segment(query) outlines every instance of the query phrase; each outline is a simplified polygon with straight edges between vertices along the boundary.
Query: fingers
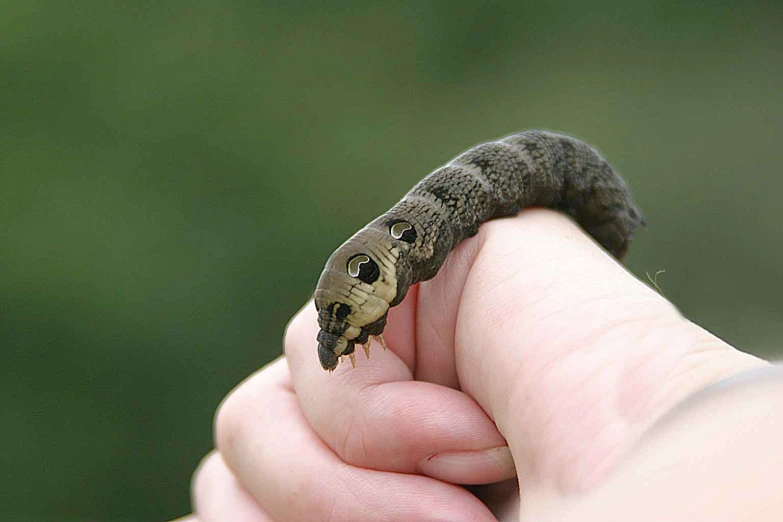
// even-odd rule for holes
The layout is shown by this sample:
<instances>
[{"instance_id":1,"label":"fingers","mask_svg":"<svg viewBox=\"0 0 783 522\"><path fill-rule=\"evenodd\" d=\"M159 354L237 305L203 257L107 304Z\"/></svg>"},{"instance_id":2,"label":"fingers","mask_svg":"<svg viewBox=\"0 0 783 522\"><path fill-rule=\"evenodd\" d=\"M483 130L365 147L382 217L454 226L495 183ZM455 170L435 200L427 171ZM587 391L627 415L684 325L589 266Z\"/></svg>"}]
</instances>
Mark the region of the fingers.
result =
<instances>
[{"instance_id":1,"label":"fingers","mask_svg":"<svg viewBox=\"0 0 783 522\"><path fill-rule=\"evenodd\" d=\"M355 521L444 521L465 520L490 521L495 520L486 507L466 490L426 477L361 469L344 463L330 450L312 429L299 408L299 403L292 389L285 360L278 360L272 366L250 378L229 396L221 407L216 420L216 438L219 451L231 471L268 514L277 522L296 522L304 520Z\"/></svg>"},{"instance_id":2,"label":"fingers","mask_svg":"<svg viewBox=\"0 0 783 522\"><path fill-rule=\"evenodd\" d=\"M261 507L236 479L226 465L219 453L211 452L201 463L194 475L192 496L194 509L198 515L198 520L194 519L190 522L275 522L264 511Z\"/></svg>"},{"instance_id":3,"label":"fingers","mask_svg":"<svg viewBox=\"0 0 783 522\"><path fill-rule=\"evenodd\" d=\"M376 344L368 361L361 355L356 370L344 364L331 374L321 370L316 356L317 314L310 303L290 323L286 337L286 355L292 370L292 377L301 406L308 420L320 436L343 461L359 467L406 473L423 473L446 481L463 484L476 484L496 482L514 476L513 462L505 442L483 410L462 392L430 383L412 381L410 362L415 356L412 339L406 341L405 315L409 311L403 306L400 316L390 317L395 326L389 328L388 341L393 350L384 351Z\"/></svg>"},{"instance_id":4,"label":"fingers","mask_svg":"<svg viewBox=\"0 0 783 522\"><path fill-rule=\"evenodd\" d=\"M361 360L358 370L350 371L346 365L331 376L319 369L315 355L316 319L309 306L291 323L286 340L286 352L303 411L322 438L344 461L364 467L407 472L416 470L448 480L465 483L467 451L486 466L481 479L504 478L502 465L493 469L486 457L500 442L484 414L485 410L511 444L523 490L544 484L566 490L587 488L607 474L637 437L661 415L688 394L734 372L764 363L737 351L686 320L668 302L632 276L564 215L533 209L514 218L487 222L476 236L457 247L436 278L415 287L402 304L391 311L385 334L392 351L374 349L370 361ZM428 469L431 454L454 451L457 459L440 459L442 466ZM478 408L462 394L446 387L461 388L482 407ZM431 382L408 382L414 378Z\"/></svg>"}]
</instances>

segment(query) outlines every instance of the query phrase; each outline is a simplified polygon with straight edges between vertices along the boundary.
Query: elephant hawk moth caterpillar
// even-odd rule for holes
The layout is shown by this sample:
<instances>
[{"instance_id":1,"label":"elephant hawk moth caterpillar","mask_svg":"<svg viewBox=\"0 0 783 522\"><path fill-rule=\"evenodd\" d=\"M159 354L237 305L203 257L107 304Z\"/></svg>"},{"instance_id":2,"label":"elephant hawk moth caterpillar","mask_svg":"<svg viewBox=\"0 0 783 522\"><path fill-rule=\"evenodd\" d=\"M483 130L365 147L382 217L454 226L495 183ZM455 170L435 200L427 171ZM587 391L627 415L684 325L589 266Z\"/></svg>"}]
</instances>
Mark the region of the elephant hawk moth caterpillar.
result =
<instances>
[{"instance_id":1,"label":"elephant hawk moth caterpillar","mask_svg":"<svg viewBox=\"0 0 783 522\"><path fill-rule=\"evenodd\" d=\"M539 130L531 130L475 146L425 177L393 207L353 235L330 256L318 281L314 295L320 329L317 339L319 361L325 370L334 371L341 356L349 356L353 365L355 344L362 345L369 358L369 336L377 336L385 348L382 336L389 308L400 303L412 285L435 277L450 251L459 243L476 234L481 224L494 218L514 215L528 206L541 206L559 210L573 217L579 225L616 258L623 259L635 229L644 221L623 179L594 147L572 137Z\"/></svg>"}]
</instances>

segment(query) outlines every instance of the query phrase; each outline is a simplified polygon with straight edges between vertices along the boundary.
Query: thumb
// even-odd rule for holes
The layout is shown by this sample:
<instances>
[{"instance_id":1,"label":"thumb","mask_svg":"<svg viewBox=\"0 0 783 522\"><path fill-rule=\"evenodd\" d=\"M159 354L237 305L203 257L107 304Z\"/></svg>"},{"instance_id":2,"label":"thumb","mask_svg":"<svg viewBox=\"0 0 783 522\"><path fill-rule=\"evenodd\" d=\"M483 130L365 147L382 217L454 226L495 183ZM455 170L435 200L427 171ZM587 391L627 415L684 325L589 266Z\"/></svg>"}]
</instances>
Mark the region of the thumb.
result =
<instances>
[{"instance_id":1,"label":"thumb","mask_svg":"<svg viewBox=\"0 0 783 522\"><path fill-rule=\"evenodd\" d=\"M449 282L463 281L454 324L454 365L459 386L477 401L492 418L507 441L513 455L525 501L534 502L535 492L565 494L589 489L602 481L646 429L686 396L721 379L766 362L739 351L682 317L670 303L638 280L564 216L543 209L523 212L518 217L485 223L476 239L459 246L436 278L420 286L418 315L425 312L433 302L455 293Z\"/></svg>"}]
</instances>

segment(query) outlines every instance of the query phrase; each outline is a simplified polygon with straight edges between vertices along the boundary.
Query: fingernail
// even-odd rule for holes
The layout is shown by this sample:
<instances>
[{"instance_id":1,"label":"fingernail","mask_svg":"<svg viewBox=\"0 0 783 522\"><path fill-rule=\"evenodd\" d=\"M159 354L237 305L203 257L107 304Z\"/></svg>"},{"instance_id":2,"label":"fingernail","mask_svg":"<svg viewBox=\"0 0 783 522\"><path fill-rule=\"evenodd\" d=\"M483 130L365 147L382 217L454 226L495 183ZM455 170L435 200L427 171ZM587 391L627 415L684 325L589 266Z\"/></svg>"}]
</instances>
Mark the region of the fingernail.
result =
<instances>
[{"instance_id":1,"label":"fingernail","mask_svg":"<svg viewBox=\"0 0 783 522\"><path fill-rule=\"evenodd\" d=\"M516 476L513 459L510 451L507 446L501 446L484 450L436 453L419 461L419 471L423 474L447 482L458 484L487 484L501 481Z\"/></svg>"}]
</instances>

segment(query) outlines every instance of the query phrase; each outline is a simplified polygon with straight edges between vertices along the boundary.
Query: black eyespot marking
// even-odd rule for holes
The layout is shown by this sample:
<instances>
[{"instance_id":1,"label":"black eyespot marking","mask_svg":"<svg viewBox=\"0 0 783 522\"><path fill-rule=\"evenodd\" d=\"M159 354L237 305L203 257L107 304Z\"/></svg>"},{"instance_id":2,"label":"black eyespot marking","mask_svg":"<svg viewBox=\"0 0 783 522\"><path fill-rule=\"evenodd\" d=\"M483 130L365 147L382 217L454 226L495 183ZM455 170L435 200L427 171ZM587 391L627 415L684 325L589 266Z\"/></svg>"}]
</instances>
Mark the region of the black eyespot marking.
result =
<instances>
[{"instance_id":1,"label":"black eyespot marking","mask_svg":"<svg viewBox=\"0 0 783 522\"><path fill-rule=\"evenodd\" d=\"M380 277L380 269L375 261L365 254L357 254L349 259L347 266L348 273L351 277L355 277L368 284L374 283Z\"/></svg>"},{"instance_id":2,"label":"black eyespot marking","mask_svg":"<svg viewBox=\"0 0 783 522\"><path fill-rule=\"evenodd\" d=\"M365 263L369 261L369 257L363 254L359 254L350 258L348 262L347 267L348 274L352 277L358 277L360 270L361 264Z\"/></svg>"},{"instance_id":3,"label":"black eyespot marking","mask_svg":"<svg viewBox=\"0 0 783 522\"><path fill-rule=\"evenodd\" d=\"M417 233L414 227L406 221L400 220L391 223L389 228L390 234L393 238L409 243L414 243L417 237Z\"/></svg>"},{"instance_id":4,"label":"black eyespot marking","mask_svg":"<svg viewBox=\"0 0 783 522\"><path fill-rule=\"evenodd\" d=\"M351 307L343 303L335 303L335 307L334 311L336 319L342 322L351 312Z\"/></svg>"}]
</instances>

